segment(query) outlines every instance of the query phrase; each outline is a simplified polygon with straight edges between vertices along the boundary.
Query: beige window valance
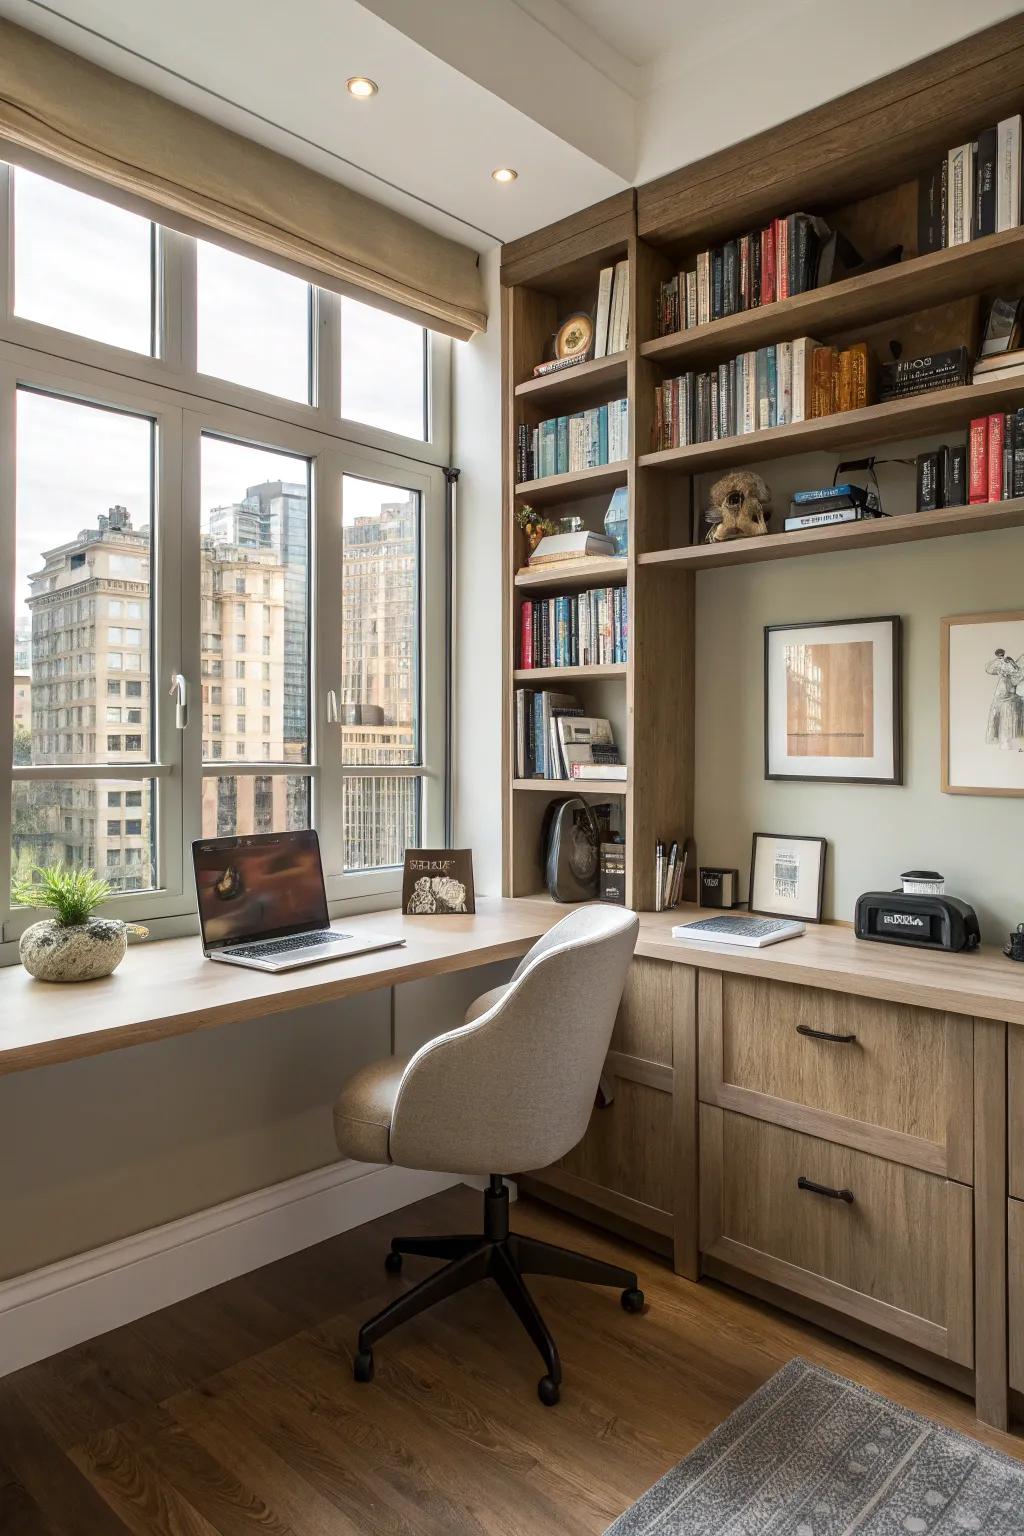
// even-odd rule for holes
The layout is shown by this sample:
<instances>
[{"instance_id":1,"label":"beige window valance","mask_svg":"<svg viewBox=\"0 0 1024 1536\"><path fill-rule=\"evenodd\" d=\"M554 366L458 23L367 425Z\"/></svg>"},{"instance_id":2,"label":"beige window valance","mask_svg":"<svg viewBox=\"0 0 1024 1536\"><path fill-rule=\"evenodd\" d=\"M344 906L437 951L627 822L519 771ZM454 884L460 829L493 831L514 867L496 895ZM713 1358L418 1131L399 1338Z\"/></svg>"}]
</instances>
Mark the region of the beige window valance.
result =
<instances>
[{"instance_id":1,"label":"beige window valance","mask_svg":"<svg viewBox=\"0 0 1024 1536\"><path fill-rule=\"evenodd\" d=\"M39 167L37 157L102 181L167 225L251 249L323 287L372 301L462 340L485 328L486 318L477 254L468 248L292 160L115 75L29 31L0 18L0 141L0 157Z\"/></svg>"}]
</instances>

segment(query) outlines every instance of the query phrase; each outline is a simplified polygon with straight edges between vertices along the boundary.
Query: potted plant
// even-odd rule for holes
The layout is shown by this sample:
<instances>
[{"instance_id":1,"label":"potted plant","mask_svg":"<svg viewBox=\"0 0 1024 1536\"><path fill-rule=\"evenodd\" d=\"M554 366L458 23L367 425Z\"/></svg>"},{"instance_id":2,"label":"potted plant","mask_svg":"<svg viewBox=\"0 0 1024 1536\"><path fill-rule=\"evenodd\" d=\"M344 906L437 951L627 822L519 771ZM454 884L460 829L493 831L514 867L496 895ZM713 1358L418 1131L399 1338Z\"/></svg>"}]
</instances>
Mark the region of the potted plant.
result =
<instances>
[{"instance_id":1,"label":"potted plant","mask_svg":"<svg viewBox=\"0 0 1024 1536\"><path fill-rule=\"evenodd\" d=\"M49 909L54 915L31 925L20 938L19 949L20 960L30 975L46 981L65 982L89 980L109 975L125 956L128 935L146 937L148 929L112 918L100 918L93 914L111 895L111 887L91 870L56 865L32 870L30 877L16 879L12 888L13 901L22 906Z\"/></svg>"}]
</instances>

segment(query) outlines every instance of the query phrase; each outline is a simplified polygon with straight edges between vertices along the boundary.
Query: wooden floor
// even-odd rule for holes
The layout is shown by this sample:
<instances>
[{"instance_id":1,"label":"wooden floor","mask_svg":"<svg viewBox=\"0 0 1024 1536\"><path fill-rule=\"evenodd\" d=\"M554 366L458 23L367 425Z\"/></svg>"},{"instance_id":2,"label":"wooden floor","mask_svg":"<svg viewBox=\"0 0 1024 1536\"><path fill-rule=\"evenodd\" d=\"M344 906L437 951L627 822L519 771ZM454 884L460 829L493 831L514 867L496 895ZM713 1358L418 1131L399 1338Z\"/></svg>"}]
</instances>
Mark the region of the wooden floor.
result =
<instances>
[{"instance_id":1,"label":"wooden floor","mask_svg":"<svg viewBox=\"0 0 1024 1536\"><path fill-rule=\"evenodd\" d=\"M1024 1455L1024 1439L977 1429L969 1401L716 1284L693 1285L673 1275L664 1262L528 1201L512 1209L516 1229L637 1266L650 1304L646 1315L625 1315L615 1294L542 1277L529 1282L560 1344L565 1375L561 1404L546 1410L534 1395L541 1362L491 1283L450 1301L378 1345L376 1380L366 1387L351 1381L351 1351L358 1322L428 1269L427 1261L407 1260L403 1278L386 1277L381 1260L390 1234L475 1229L481 1197L462 1187L158 1313L0 1381L0 1533L4 1536L214 1536L463 1536L588 1536L597 1533L792 1356L802 1354L1012 1454Z\"/></svg>"}]
</instances>

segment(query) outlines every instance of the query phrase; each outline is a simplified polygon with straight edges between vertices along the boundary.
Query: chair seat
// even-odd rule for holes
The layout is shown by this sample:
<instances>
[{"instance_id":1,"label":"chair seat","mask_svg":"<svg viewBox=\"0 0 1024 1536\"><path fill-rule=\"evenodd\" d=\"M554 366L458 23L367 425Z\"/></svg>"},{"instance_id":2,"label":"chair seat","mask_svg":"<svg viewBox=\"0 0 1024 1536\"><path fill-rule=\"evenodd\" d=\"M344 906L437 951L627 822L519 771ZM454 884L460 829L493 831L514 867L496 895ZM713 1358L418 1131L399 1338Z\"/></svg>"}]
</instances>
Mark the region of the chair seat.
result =
<instances>
[{"instance_id":1,"label":"chair seat","mask_svg":"<svg viewBox=\"0 0 1024 1536\"><path fill-rule=\"evenodd\" d=\"M411 1057L386 1057L361 1069L350 1078L335 1105L333 1113L336 1142L342 1156L367 1163L390 1164L389 1138L394 1108L404 1071Z\"/></svg>"},{"instance_id":2,"label":"chair seat","mask_svg":"<svg viewBox=\"0 0 1024 1536\"><path fill-rule=\"evenodd\" d=\"M480 995L470 1003L466 1011L463 1022L467 1024L478 1018L488 1011L505 996L509 989L509 984L505 983L488 990Z\"/></svg>"}]
</instances>

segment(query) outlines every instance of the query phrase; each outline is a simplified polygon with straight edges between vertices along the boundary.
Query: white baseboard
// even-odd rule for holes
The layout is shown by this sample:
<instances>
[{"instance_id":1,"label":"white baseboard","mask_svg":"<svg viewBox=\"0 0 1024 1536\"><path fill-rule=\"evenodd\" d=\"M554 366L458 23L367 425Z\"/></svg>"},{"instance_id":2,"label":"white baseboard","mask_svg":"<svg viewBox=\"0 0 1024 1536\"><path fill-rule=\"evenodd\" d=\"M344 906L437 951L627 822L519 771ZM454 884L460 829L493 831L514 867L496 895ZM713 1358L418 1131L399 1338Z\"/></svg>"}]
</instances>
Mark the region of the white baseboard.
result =
<instances>
[{"instance_id":1,"label":"white baseboard","mask_svg":"<svg viewBox=\"0 0 1024 1536\"><path fill-rule=\"evenodd\" d=\"M0 1377L10 1372L463 1181L459 1177L344 1161L325 1167L0 1283Z\"/></svg>"}]
</instances>

